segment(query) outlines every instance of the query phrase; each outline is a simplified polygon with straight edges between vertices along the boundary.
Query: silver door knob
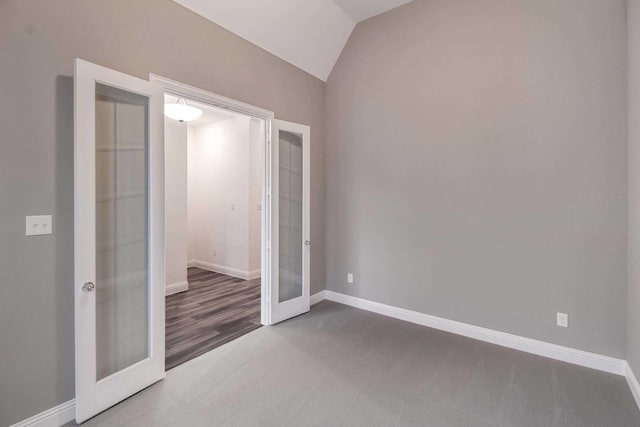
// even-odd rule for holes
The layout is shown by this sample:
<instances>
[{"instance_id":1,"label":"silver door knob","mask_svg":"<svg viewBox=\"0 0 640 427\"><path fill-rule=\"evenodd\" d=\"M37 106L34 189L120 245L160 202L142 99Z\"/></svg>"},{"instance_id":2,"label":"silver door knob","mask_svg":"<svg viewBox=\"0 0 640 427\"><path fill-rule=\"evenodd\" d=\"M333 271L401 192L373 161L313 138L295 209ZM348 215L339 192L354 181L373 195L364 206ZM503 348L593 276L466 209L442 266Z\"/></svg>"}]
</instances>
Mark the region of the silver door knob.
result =
<instances>
[{"instance_id":1,"label":"silver door knob","mask_svg":"<svg viewBox=\"0 0 640 427\"><path fill-rule=\"evenodd\" d=\"M82 287L82 290L85 292L92 292L95 290L95 286L94 283L90 282L86 282Z\"/></svg>"},{"instance_id":2,"label":"silver door knob","mask_svg":"<svg viewBox=\"0 0 640 427\"><path fill-rule=\"evenodd\" d=\"M309 246L311 245L311 241L309 240L305 240L304 243L305 246Z\"/></svg>"}]
</instances>

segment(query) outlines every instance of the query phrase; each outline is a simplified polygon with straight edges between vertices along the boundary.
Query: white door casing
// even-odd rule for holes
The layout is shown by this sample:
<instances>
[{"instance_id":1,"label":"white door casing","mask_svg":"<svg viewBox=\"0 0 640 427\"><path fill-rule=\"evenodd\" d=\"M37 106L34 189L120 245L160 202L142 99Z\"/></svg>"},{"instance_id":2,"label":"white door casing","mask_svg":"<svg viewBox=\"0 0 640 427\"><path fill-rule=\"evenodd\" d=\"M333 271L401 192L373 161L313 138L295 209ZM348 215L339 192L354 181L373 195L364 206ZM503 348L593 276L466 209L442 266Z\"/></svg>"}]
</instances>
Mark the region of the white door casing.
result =
<instances>
[{"instance_id":1,"label":"white door casing","mask_svg":"<svg viewBox=\"0 0 640 427\"><path fill-rule=\"evenodd\" d=\"M154 74L149 74L150 81L159 85L169 94L238 113L265 121L264 172L262 191L262 219L261 270L262 274L261 293L261 324L270 325L309 311L310 289L309 275L310 255L310 159L310 127L274 119L274 112L248 104ZM279 198L279 130L299 135L302 141L303 149L303 220L301 260L302 265L301 296L288 301L280 302L279 283L280 260L279 253L279 203L271 203ZM305 240L309 245L304 245Z\"/></svg>"},{"instance_id":2,"label":"white door casing","mask_svg":"<svg viewBox=\"0 0 640 427\"><path fill-rule=\"evenodd\" d=\"M148 76L150 81L161 86L166 93L177 97L199 102L205 104L258 119L263 121L265 130L263 152L264 161L263 165L262 196L261 241L261 323L269 326L270 301L268 297L271 292L270 274L272 262L271 254L269 250L271 231L271 219L272 215L270 206L271 176L271 160L269 146L271 135L271 123L275 115L272 111L261 108L167 78L152 73Z\"/></svg>"}]
</instances>

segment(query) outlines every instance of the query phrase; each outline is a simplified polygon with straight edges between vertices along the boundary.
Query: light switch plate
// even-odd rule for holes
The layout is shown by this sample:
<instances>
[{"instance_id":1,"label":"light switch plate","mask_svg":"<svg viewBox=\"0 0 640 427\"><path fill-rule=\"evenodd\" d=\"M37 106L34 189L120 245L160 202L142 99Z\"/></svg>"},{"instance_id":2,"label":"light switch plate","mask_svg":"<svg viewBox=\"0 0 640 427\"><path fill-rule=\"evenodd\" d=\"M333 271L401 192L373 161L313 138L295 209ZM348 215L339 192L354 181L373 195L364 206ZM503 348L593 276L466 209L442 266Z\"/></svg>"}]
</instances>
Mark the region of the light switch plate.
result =
<instances>
[{"instance_id":1,"label":"light switch plate","mask_svg":"<svg viewBox=\"0 0 640 427\"><path fill-rule=\"evenodd\" d=\"M25 234L26 236L47 235L53 234L52 231L52 215L40 215L38 216L26 216L26 225Z\"/></svg>"}]
</instances>

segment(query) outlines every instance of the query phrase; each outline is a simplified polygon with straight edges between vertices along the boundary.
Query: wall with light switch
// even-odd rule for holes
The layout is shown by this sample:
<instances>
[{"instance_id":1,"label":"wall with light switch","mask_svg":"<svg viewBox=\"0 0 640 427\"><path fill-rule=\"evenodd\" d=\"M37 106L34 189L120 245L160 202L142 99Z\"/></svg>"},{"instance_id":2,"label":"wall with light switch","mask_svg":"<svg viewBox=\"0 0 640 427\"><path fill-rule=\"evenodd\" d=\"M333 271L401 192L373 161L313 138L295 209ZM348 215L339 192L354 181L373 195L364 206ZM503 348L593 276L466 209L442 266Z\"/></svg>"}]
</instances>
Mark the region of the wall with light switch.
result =
<instances>
[{"instance_id":1,"label":"wall with light switch","mask_svg":"<svg viewBox=\"0 0 640 427\"><path fill-rule=\"evenodd\" d=\"M324 83L301 70L169 0L106 1L56 0L36 3L22 0L1 0L0 8L0 56L3 60L0 84L0 128L3 132L0 147L0 325L0 426L10 425L74 398L74 363L73 220L74 216L73 113L73 66L75 58L80 58L144 79L153 73L273 111L277 118L310 125L312 134L311 159L312 211L311 238L314 242L311 266L312 293L324 288L324 193L323 189L324 157ZM53 215L53 235L25 236L25 215ZM192 48L194 40L205 41Z\"/></svg>"},{"instance_id":2,"label":"wall with light switch","mask_svg":"<svg viewBox=\"0 0 640 427\"><path fill-rule=\"evenodd\" d=\"M241 277L255 276L261 265L254 262L260 259L260 235L255 231L260 229L259 207L255 196L260 190L261 181L256 179L256 174L252 167L259 160L261 139L256 139L255 122L246 116L200 125L190 130L188 142L188 256L190 264Z\"/></svg>"}]
</instances>

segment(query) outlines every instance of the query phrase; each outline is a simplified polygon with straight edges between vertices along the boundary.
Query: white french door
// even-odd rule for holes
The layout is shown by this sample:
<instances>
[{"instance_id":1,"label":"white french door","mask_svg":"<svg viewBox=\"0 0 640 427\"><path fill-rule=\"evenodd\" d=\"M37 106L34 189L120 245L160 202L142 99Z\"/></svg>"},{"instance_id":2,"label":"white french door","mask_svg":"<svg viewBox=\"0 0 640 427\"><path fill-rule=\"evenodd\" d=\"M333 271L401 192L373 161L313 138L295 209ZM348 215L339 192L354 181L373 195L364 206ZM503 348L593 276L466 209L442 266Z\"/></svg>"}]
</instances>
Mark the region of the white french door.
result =
<instances>
[{"instance_id":1,"label":"white french door","mask_svg":"<svg viewBox=\"0 0 640 427\"><path fill-rule=\"evenodd\" d=\"M152 83L81 60L76 60L75 69L75 333L76 421L81 423L164 377L165 326L164 321L164 179L163 90Z\"/></svg>"},{"instance_id":2,"label":"white french door","mask_svg":"<svg viewBox=\"0 0 640 427\"><path fill-rule=\"evenodd\" d=\"M310 175L310 127L302 125L278 120L271 120L270 165L270 202L269 235L270 266L269 270L270 290L268 305L268 324L274 324L309 311L310 307Z\"/></svg>"}]
</instances>

